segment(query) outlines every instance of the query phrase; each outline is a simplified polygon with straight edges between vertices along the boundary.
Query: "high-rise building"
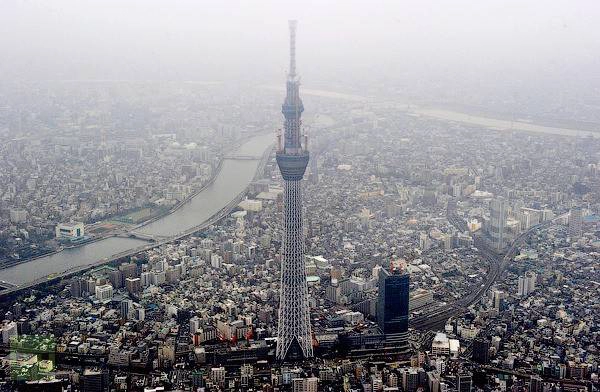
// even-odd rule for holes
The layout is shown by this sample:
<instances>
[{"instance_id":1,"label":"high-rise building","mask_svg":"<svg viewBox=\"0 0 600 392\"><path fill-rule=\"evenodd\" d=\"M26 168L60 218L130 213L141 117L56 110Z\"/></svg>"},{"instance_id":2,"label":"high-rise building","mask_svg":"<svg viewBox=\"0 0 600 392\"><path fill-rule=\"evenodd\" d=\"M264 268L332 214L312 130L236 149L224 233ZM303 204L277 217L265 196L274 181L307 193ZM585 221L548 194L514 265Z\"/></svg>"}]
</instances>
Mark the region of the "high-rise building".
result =
<instances>
[{"instance_id":1,"label":"high-rise building","mask_svg":"<svg viewBox=\"0 0 600 392\"><path fill-rule=\"evenodd\" d=\"M72 297L81 297L84 290L83 285L83 281L78 277L73 277L75 278L71 279L70 292Z\"/></svg>"},{"instance_id":2,"label":"high-rise building","mask_svg":"<svg viewBox=\"0 0 600 392\"><path fill-rule=\"evenodd\" d=\"M529 391L532 392L542 392L543 390L543 381L541 377L539 376L531 376L530 379L530 386Z\"/></svg>"},{"instance_id":3,"label":"high-rise building","mask_svg":"<svg viewBox=\"0 0 600 392\"><path fill-rule=\"evenodd\" d=\"M123 287L123 282L124 280L122 271L118 270L114 270L109 272L109 279L114 288L117 289Z\"/></svg>"},{"instance_id":4,"label":"high-rise building","mask_svg":"<svg viewBox=\"0 0 600 392\"><path fill-rule=\"evenodd\" d=\"M120 313L121 319L125 320L129 319L131 313L133 309L133 301L132 301L128 299L123 299L120 304Z\"/></svg>"},{"instance_id":5,"label":"high-rise building","mask_svg":"<svg viewBox=\"0 0 600 392\"><path fill-rule=\"evenodd\" d=\"M192 335L199 331L201 326L201 320L196 316L190 318L189 322L190 334Z\"/></svg>"},{"instance_id":6,"label":"high-rise building","mask_svg":"<svg viewBox=\"0 0 600 392\"><path fill-rule=\"evenodd\" d=\"M522 297L526 296L527 294L527 283L524 276L520 276L518 279L518 295Z\"/></svg>"},{"instance_id":7,"label":"high-rise building","mask_svg":"<svg viewBox=\"0 0 600 392\"><path fill-rule=\"evenodd\" d=\"M88 278L83 287L84 287L84 291L91 295L91 294L95 293L96 283L96 279L92 277L91 277L89 278Z\"/></svg>"},{"instance_id":8,"label":"high-rise building","mask_svg":"<svg viewBox=\"0 0 600 392\"><path fill-rule=\"evenodd\" d=\"M456 382L455 380L456 388L457 392L471 392L472 388L472 376L469 374L458 374L456 377Z\"/></svg>"},{"instance_id":9,"label":"high-rise building","mask_svg":"<svg viewBox=\"0 0 600 392\"><path fill-rule=\"evenodd\" d=\"M526 272L525 276L527 283L528 293L533 293L536 289L537 278L537 274L536 273L532 271L527 271L529 272Z\"/></svg>"},{"instance_id":10,"label":"high-rise building","mask_svg":"<svg viewBox=\"0 0 600 392\"><path fill-rule=\"evenodd\" d=\"M194 388L194 390L198 390L200 388L204 388L206 384L205 375L203 369L197 369L192 372L191 377L192 381L192 385Z\"/></svg>"},{"instance_id":11,"label":"high-rise building","mask_svg":"<svg viewBox=\"0 0 600 392\"><path fill-rule=\"evenodd\" d=\"M393 387L391 388L398 387L398 376L394 373L389 373L388 377L387 382L388 387Z\"/></svg>"},{"instance_id":12,"label":"high-rise building","mask_svg":"<svg viewBox=\"0 0 600 392\"><path fill-rule=\"evenodd\" d=\"M304 147L301 143L301 114L304 109L299 94L299 81L296 74L295 53L295 43L296 21L289 21L290 37L290 66L286 85L287 93L281 110L285 118L283 146L280 135L276 157L277 163L284 181L282 258L281 269L281 286L278 327L278 338L276 357L279 361L300 359L313 356L313 352L308 297L308 288L305 269L302 206L302 189L301 184L309 159L309 155L305 139Z\"/></svg>"},{"instance_id":13,"label":"high-rise building","mask_svg":"<svg viewBox=\"0 0 600 392\"><path fill-rule=\"evenodd\" d=\"M537 274L529 270L525 275L518 278L518 295L521 297L525 297L536 290Z\"/></svg>"},{"instance_id":14,"label":"high-rise building","mask_svg":"<svg viewBox=\"0 0 600 392\"><path fill-rule=\"evenodd\" d=\"M581 208L578 207L570 209L569 220L568 234L571 241L575 241L582 236L583 230L583 217Z\"/></svg>"},{"instance_id":15,"label":"high-rise building","mask_svg":"<svg viewBox=\"0 0 600 392\"><path fill-rule=\"evenodd\" d=\"M245 364L241 366L240 371L240 386L247 388L251 384L254 373L254 369L252 365L250 364Z\"/></svg>"},{"instance_id":16,"label":"high-rise building","mask_svg":"<svg viewBox=\"0 0 600 392\"><path fill-rule=\"evenodd\" d=\"M103 392L109 390L109 379L107 371L86 369L83 374L81 380L82 388L80 389L84 392Z\"/></svg>"},{"instance_id":17,"label":"high-rise building","mask_svg":"<svg viewBox=\"0 0 600 392\"><path fill-rule=\"evenodd\" d=\"M372 390L375 391L379 391L383 390L383 386L384 386L382 378L374 377L372 379Z\"/></svg>"},{"instance_id":18,"label":"high-rise building","mask_svg":"<svg viewBox=\"0 0 600 392\"><path fill-rule=\"evenodd\" d=\"M505 298L505 294L503 291L499 290L494 290L490 293L492 293L492 300L494 309L500 311L504 310Z\"/></svg>"},{"instance_id":19,"label":"high-rise building","mask_svg":"<svg viewBox=\"0 0 600 392\"><path fill-rule=\"evenodd\" d=\"M100 285L95 287L95 294L96 298L100 301L108 301L112 299L113 295L113 287L109 284L103 284L105 285Z\"/></svg>"},{"instance_id":20,"label":"high-rise building","mask_svg":"<svg viewBox=\"0 0 600 392\"><path fill-rule=\"evenodd\" d=\"M5 325L0 326L0 341L6 345L8 345L10 341L10 338L14 336L18 336L18 328L17 324L13 321L9 322L4 324Z\"/></svg>"},{"instance_id":21,"label":"high-rise building","mask_svg":"<svg viewBox=\"0 0 600 392\"><path fill-rule=\"evenodd\" d=\"M225 383L226 371L225 367L212 367L210 371L210 378L212 382L216 384L221 386Z\"/></svg>"},{"instance_id":22,"label":"high-rise building","mask_svg":"<svg viewBox=\"0 0 600 392\"><path fill-rule=\"evenodd\" d=\"M399 345L406 345L408 341L409 298L409 274L403 271L399 268L395 268L390 272L386 270L381 270L379 274L379 287L377 309L377 319L380 328L385 335L387 342L393 343Z\"/></svg>"},{"instance_id":23,"label":"high-rise building","mask_svg":"<svg viewBox=\"0 0 600 392\"><path fill-rule=\"evenodd\" d=\"M489 363L489 356L490 344L489 340L482 338L478 338L473 341L472 350L472 357L473 361L481 364L485 364Z\"/></svg>"},{"instance_id":24,"label":"high-rise building","mask_svg":"<svg viewBox=\"0 0 600 392\"><path fill-rule=\"evenodd\" d=\"M421 385L420 380L420 373L426 373L418 368L411 367L404 370L402 374L402 387L404 391L409 392L416 392L420 385Z\"/></svg>"},{"instance_id":25,"label":"high-rise building","mask_svg":"<svg viewBox=\"0 0 600 392\"><path fill-rule=\"evenodd\" d=\"M138 321L144 321L145 319L145 309L141 307L135 309L135 319Z\"/></svg>"},{"instance_id":26,"label":"high-rise building","mask_svg":"<svg viewBox=\"0 0 600 392\"><path fill-rule=\"evenodd\" d=\"M428 381L429 392L440 392L440 375L438 375L442 372L437 372L431 371L427 373Z\"/></svg>"},{"instance_id":27,"label":"high-rise building","mask_svg":"<svg viewBox=\"0 0 600 392\"><path fill-rule=\"evenodd\" d=\"M296 378L292 380L292 392L318 392L318 377L311 377L309 378Z\"/></svg>"},{"instance_id":28,"label":"high-rise building","mask_svg":"<svg viewBox=\"0 0 600 392\"><path fill-rule=\"evenodd\" d=\"M132 278L137 276L137 265L134 263L124 263L119 266L119 269L122 273L123 280L130 277Z\"/></svg>"},{"instance_id":29,"label":"high-rise building","mask_svg":"<svg viewBox=\"0 0 600 392\"><path fill-rule=\"evenodd\" d=\"M153 274L152 273L148 271L145 271L141 273L140 278L142 287L145 287L143 288L150 286L152 282L152 278Z\"/></svg>"},{"instance_id":30,"label":"high-rise building","mask_svg":"<svg viewBox=\"0 0 600 392\"><path fill-rule=\"evenodd\" d=\"M127 290L130 294L135 295L141 292L141 287L142 289L141 283L141 279L139 278L126 278L125 281L125 286Z\"/></svg>"},{"instance_id":31,"label":"high-rise building","mask_svg":"<svg viewBox=\"0 0 600 392\"><path fill-rule=\"evenodd\" d=\"M490 204L490 218L489 233L492 239L493 247L497 250L502 250L506 244L506 233L507 207L507 202L503 197L499 197L492 200Z\"/></svg>"}]
</instances>

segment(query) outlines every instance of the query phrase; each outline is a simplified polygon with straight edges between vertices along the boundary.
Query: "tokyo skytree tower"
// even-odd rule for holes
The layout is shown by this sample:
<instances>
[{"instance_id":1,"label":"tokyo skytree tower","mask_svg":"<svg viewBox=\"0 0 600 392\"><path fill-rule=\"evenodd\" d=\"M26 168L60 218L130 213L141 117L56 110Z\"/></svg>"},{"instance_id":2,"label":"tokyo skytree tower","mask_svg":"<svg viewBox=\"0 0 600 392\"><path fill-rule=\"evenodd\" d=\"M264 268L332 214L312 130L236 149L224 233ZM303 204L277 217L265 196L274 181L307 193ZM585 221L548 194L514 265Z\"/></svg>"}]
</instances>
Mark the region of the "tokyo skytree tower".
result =
<instances>
[{"instance_id":1,"label":"tokyo skytree tower","mask_svg":"<svg viewBox=\"0 0 600 392\"><path fill-rule=\"evenodd\" d=\"M276 358L281 361L296 360L313 356L312 338L308 299L308 288L305 269L302 209L302 193L301 184L309 159L305 138L303 147L301 141L301 115L304 109L299 94L299 81L296 74L295 48L296 21L289 21L290 37L290 63L286 86L287 94L281 110L285 118L283 146L280 139L276 158L284 183L283 232L280 298Z\"/></svg>"}]
</instances>

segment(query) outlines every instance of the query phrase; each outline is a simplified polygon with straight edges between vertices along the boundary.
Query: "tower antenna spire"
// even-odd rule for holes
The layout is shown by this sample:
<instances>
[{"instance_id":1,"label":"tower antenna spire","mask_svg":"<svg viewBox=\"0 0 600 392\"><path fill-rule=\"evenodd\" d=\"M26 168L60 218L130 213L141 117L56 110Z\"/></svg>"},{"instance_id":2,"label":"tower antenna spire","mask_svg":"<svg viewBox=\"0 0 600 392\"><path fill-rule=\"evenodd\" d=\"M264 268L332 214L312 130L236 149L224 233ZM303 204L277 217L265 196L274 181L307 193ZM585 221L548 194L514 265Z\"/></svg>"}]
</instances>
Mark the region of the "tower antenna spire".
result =
<instances>
[{"instance_id":1,"label":"tower antenna spire","mask_svg":"<svg viewBox=\"0 0 600 392\"><path fill-rule=\"evenodd\" d=\"M296 37L296 32L297 20L289 20L290 46L290 59L289 72L288 76L293 79L296 75L296 54L295 56L296 48L296 43L295 45Z\"/></svg>"}]
</instances>

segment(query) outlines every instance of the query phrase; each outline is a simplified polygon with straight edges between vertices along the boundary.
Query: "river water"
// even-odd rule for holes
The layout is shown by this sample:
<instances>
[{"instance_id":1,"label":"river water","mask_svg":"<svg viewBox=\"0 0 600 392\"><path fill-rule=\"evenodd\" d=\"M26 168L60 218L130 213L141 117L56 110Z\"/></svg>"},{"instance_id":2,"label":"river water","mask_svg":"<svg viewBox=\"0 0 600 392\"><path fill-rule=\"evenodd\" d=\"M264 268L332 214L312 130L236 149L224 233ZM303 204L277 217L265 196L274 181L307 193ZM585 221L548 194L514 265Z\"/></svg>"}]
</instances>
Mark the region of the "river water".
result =
<instances>
[{"instance_id":1,"label":"river water","mask_svg":"<svg viewBox=\"0 0 600 392\"><path fill-rule=\"evenodd\" d=\"M259 160L225 160L222 167L221 171L211 186L206 188L189 202L171 214L148 225L136 230L141 233L162 236L172 236L196 226L205 221L225 206L236 196L241 193L253 178L259 163ZM240 146L233 154L241 156L260 156L268 145L274 142L273 134L266 134L252 139Z\"/></svg>"},{"instance_id":2,"label":"river water","mask_svg":"<svg viewBox=\"0 0 600 392\"><path fill-rule=\"evenodd\" d=\"M142 233L163 236L172 236L199 225L224 207L241 192L252 181L260 160L242 160L226 159L214 182L188 202L173 213L166 216L136 230ZM27 262L12 267L0 270L0 281L8 282L13 284L22 285L51 274L60 273L73 268L89 265L127 250L133 249L148 243L139 239L111 237ZM274 142L273 134L267 134L253 137L233 151L233 155L261 156L267 147Z\"/></svg>"}]
</instances>

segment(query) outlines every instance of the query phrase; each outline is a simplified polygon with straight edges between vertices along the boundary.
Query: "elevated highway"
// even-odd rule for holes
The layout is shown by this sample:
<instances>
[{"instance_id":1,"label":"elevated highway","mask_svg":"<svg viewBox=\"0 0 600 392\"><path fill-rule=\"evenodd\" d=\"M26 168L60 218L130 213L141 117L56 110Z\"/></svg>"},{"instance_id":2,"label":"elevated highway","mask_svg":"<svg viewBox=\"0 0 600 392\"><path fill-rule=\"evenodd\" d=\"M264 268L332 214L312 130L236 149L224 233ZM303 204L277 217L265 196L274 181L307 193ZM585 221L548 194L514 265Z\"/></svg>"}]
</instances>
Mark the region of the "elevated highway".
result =
<instances>
[{"instance_id":1,"label":"elevated highway","mask_svg":"<svg viewBox=\"0 0 600 392\"><path fill-rule=\"evenodd\" d=\"M489 270L484 282L479 287L474 287L470 294L450 304L435 309L428 313L414 318L409 321L409 326L417 330L442 329L449 318L464 315L469 307L477 302L490 288L494 284L504 271L510 261L515 257L516 253L526 239L533 233L538 230L552 226L556 222L569 214L563 214L552 219L541 223L532 227L518 236L511 244L507 251L502 255L495 252L484 239L477 237L474 245L478 249L481 259L487 261L489 266ZM455 214L454 209L449 209L449 214L448 218L449 222L459 230L464 231L467 227L465 222Z\"/></svg>"}]
</instances>

